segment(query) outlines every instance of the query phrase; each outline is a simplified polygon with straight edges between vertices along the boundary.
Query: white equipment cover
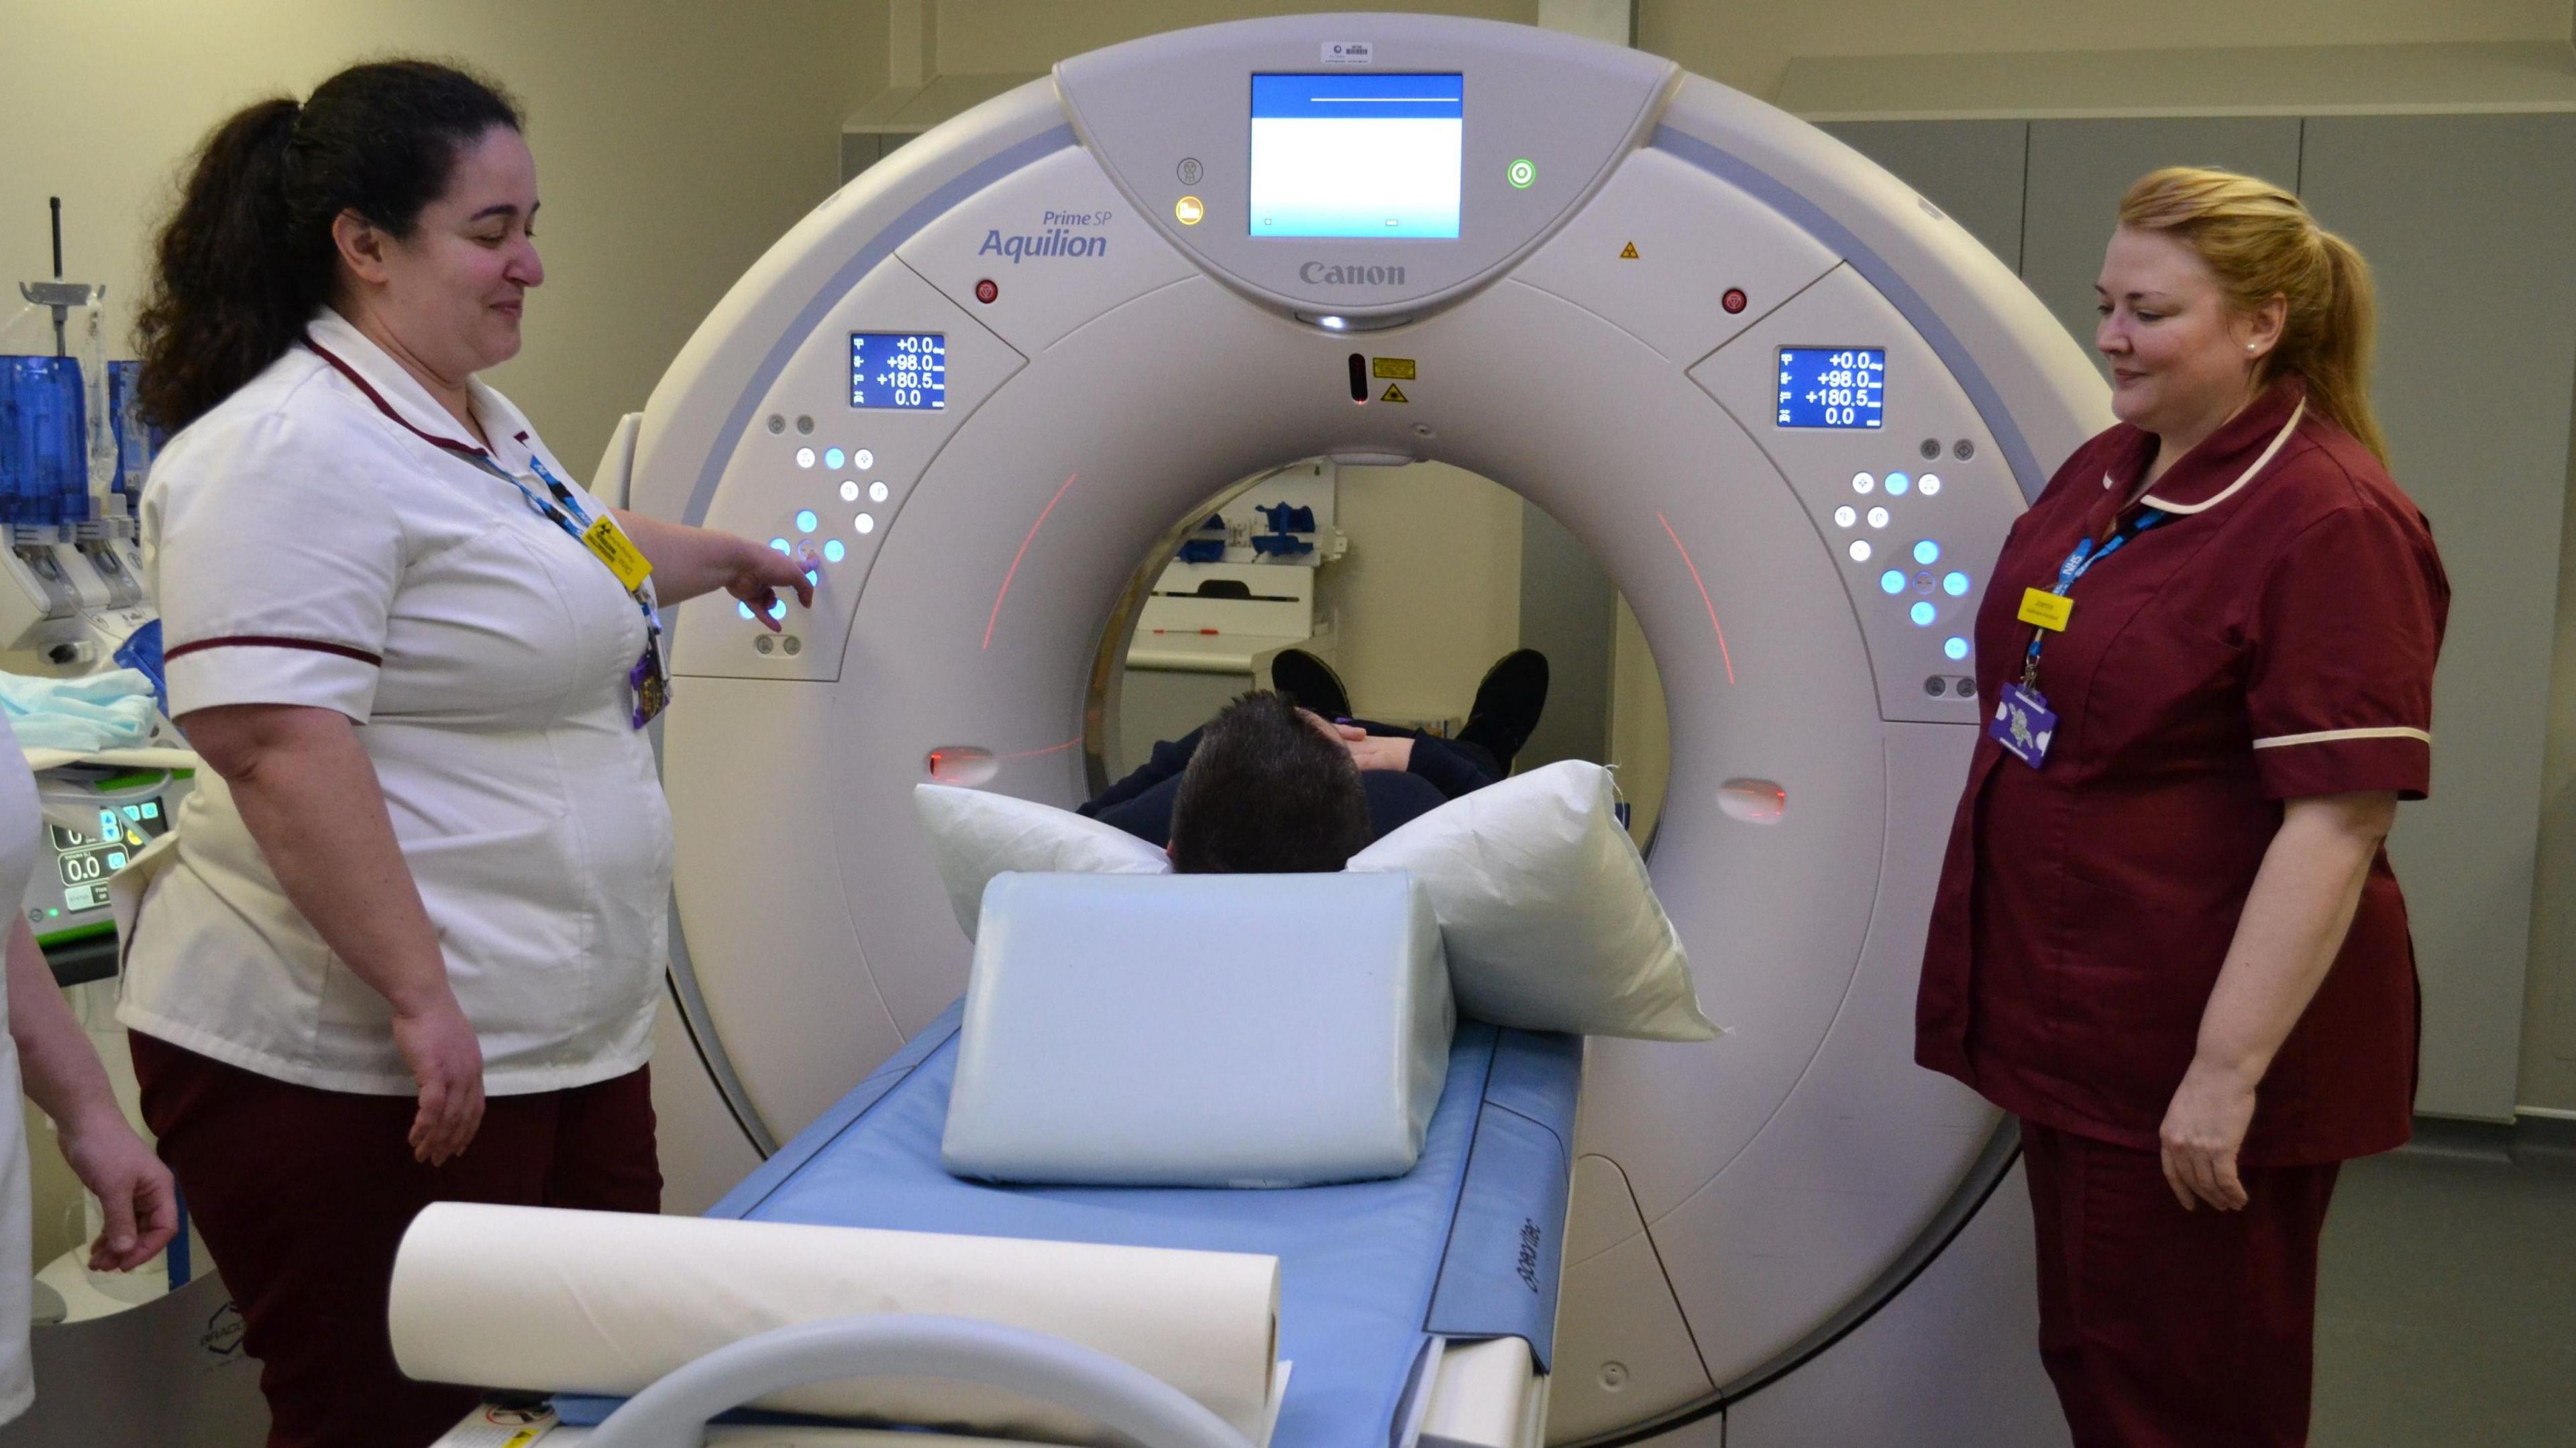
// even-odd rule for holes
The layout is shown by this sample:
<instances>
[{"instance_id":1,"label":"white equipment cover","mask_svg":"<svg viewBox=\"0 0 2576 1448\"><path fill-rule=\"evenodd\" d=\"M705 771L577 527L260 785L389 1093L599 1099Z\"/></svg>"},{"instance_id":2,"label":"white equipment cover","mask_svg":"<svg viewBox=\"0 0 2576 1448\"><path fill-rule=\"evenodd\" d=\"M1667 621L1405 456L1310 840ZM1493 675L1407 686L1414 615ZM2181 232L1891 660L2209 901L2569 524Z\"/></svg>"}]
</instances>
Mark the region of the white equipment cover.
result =
<instances>
[{"instance_id":1,"label":"white equipment cover","mask_svg":"<svg viewBox=\"0 0 2576 1448\"><path fill-rule=\"evenodd\" d=\"M1131 1364L1185 1393L1257 1444L1266 1441L1275 1378L1278 1260L1255 1255L449 1203L423 1211L405 1236L395 1267L388 1315L397 1363L412 1378L517 1389L631 1395L707 1352L778 1327L834 1317L895 1313L972 1317L1055 1335ZM1076 1415L1016 1393L942 1380L892 1377L814 1384L750 1406L879 1422L919 1424L1061 1443L1097 1442L1102 1430Z\"/></svg>"},{"instance_id":2,"label":"white equipment cover","mask_svg":"<svg viewBox=\"0 0 2576 1448\"><path fill-rule=\"evenodd\" d=\"M952 1173L986 1179L1112 1185L1280 1187L1397 1176L1413 1168L1446 1076L1454 1014L1440 928L1425 890L1406 873L1381 874L1201 875L1001 874L986 890L942 1155Z\"/></svg>"}]
</instances>

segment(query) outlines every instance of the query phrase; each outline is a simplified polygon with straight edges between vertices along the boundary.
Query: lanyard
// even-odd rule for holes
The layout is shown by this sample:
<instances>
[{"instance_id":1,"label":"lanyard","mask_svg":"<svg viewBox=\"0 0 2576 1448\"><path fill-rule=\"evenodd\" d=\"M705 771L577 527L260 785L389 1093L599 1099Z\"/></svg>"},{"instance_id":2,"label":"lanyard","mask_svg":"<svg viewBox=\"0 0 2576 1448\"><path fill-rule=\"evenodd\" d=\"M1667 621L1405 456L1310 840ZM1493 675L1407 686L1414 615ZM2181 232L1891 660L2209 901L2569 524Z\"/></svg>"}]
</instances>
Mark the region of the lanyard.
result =
<instances>
[{"instance_id":1,"label":"lanyard","mask_svg":"<svg viewBox=\"0 0 2576 1448\"><path fill-rule=\"evenodd\" d=\"M426 432L400 415L358 371L307 335L303 344L346 378L387 418L433 445L516 487L533 511L555 524L586 551L597 555L586 536L593 523L565 483L555 478L531 448L530 463L553 500L541 499L525 480L504 468L483 448ZM648 631L648 653L658 653L662 627L650 578L626 590L643 614Z\"/></svg>"},{"instance_id":2,"label":"lanyard","mask_svg":"<svg viewBox=\"0 0 2576 1448\"><path fill-rule=\"evenodd\" d=\"M2121 549L2131 539L2164 521L2172 515L2150 506L2142 511L2131 526L2120 530L2097 550L2090 536L2081 539L2062 564L2050 592L2061 599L2068 596L2074 584L2094 566ZM2036 692L2038 667L2049 628L2035 626L2027 651L2021 682L2024 689Z\"/></svg>"}]
</instances>

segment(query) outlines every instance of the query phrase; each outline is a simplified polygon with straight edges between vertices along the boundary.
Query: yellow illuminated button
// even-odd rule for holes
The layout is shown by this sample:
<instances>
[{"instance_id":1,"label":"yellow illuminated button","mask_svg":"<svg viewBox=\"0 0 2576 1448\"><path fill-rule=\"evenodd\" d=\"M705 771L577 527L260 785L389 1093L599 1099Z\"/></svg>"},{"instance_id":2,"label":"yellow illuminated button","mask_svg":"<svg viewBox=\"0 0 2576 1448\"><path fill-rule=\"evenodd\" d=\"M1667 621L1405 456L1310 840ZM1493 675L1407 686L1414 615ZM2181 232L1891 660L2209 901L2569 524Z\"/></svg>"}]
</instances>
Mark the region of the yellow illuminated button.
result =
<instances>
[{"instance_id":1,"label":"yellow illuminated button","mask_svg":"<svg viewBox=\"0 0 2576 1448\"><path fill-rule=\"evenodd\" d=\"M1202 202L1197 196L1184 196L1175 203L1175 215L1180 224L1187 226L1194 226L1203 220L1206 211Z\"/></svg>"}]
</instances>

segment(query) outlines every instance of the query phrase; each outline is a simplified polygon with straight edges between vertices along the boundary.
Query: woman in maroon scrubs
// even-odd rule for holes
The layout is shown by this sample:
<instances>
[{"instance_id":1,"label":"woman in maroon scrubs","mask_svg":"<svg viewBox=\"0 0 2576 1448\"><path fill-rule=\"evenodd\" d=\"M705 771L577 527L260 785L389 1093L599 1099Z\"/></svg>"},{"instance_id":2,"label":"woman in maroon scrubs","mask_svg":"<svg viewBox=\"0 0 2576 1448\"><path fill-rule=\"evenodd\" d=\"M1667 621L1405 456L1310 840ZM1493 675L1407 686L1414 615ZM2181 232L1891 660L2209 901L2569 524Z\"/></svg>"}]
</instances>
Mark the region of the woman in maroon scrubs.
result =
<instances>
[{"instance_id":1,"label":"woman in maroon scrubs","mask_svg":"<svg viewBox=\"0 0 2576 1448\"><path fill-rule=\"evenodd\" d=\"M2338 1164L2406 1141L2416 1074L2417 992L2405 907L2382 846L2400 800L2430 787L2432 681L2450 592L2425 519L2391 479L2366 394L2373 298L2364 262L2278 187L2225 172L2171 168L2142 178L2125 197L2100 279L2099 349L2110 360L2118 425L2079 448L2009 535L1976 628L1981 690L1997 711L1976 750L1946 860L1919 993L1917 1058L2020 1116L2040 1257L2041 1352L2079 1448L2248 1448L2305 1443L2309 1416L2317 1248Z\"/></svg>"}]
</instances>

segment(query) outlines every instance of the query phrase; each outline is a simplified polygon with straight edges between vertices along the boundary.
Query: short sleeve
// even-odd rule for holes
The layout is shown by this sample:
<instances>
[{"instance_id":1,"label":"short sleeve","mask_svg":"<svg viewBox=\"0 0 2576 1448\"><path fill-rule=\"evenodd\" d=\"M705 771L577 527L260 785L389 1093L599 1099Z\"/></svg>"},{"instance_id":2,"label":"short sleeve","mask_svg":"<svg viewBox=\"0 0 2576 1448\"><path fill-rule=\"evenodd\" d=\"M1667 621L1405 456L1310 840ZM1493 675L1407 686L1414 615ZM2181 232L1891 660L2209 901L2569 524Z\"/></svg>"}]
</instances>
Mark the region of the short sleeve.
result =
<instances>
[{"instance_id":1,"label":"short sleeve","mask_svg":"<svg viewBox=\"0 0 2576 1448\"><path fill-rule=\"evenodd\" d=\"M286 704L332 708L363 724L369 718L380 676L388 621L402 572L403 529L389 502L345 448L332 448L287 413L273 413L205 438L155 477L143 520L149 580L163 620L165 668L172 716L226 704Z\"/></svg>"},{"instance_id":2,"label":"short sleeve","mask_svg":"<svg viewBox=\"0 0 2576 1448\"><path fill-rule=\"evenodd\" d=\"M2247 706L2258 779L2265 796L2278 799L2385 789L2416 800L2430 792L2433 681L2449 594L2429 537L2414 521L2368 501L2338 508L2306 527L2275 557L2263 581L2254 632Z\"/></svg>"}]
</instances>

